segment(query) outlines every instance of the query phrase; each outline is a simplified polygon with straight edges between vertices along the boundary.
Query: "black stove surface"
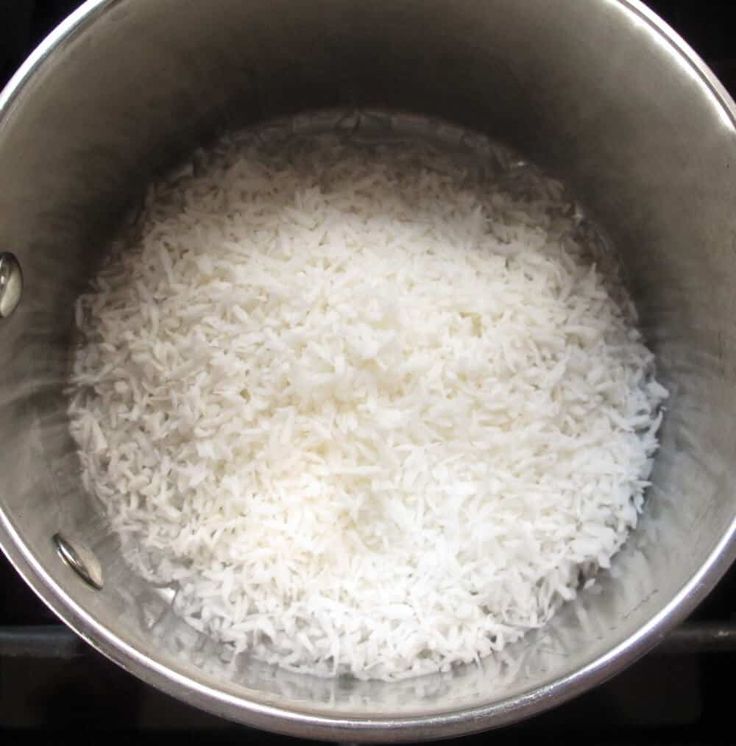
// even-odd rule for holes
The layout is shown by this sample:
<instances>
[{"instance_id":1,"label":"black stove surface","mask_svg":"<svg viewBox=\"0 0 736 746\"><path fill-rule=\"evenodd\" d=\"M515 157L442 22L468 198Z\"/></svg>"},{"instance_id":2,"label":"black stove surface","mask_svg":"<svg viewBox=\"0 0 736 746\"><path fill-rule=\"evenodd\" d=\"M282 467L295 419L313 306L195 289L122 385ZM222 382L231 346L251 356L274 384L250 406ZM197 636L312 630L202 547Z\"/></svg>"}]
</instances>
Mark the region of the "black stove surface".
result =
<instances>
[{"instance_id":1,"label":"black stove surface","mask_svg":"<svg viewBox=\"0 0 736 746\"><path fill-rule=\"evenodd\" d=\"M213 744L246 743L294 744L297 740L235 725L194 709L147 686L96 653L60 624L18 577L4 558L0 555L0 738L10 745L33 739L39 743L130 742L175 741ZM736 566L686 623L653 652L611 681L567 704L524 723L497 731L455 740L462 742L600 744L697 744L736 743L736 734L730 733L734 706L730 677L736 664ZM736 94L736 28L729 22L734 0L649 0L648 4L682 34L714 70L732 94ZM27 54L61 18L80 4L79 0L0 0L0 85L4 83Z\"/></svg>"}]
</instances>

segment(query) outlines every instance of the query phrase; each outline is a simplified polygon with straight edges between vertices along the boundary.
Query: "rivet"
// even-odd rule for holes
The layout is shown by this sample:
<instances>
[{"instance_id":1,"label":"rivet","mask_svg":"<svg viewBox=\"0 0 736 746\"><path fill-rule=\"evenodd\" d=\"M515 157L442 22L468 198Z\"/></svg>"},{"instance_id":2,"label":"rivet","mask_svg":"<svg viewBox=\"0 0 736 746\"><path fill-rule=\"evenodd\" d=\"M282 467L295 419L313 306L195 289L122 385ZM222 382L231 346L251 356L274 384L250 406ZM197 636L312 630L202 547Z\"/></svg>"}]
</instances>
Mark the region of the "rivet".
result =
<instances>
[{"instance_id":1,"label":"rivet","mask_svg":"<svg viewBox=\"0 0 736 746\"><path fill-rule=\"evenodd\" d=\"M4 319L11 315L20 302L23 286L23 277L19 262L15 256L9 252L2 252L0 255L0 319Z\"/></svg>"},{"instance_id":2,"label":"rivet","mask_svg":"<svg viewBox=\"0 0 736 746\"><path fill-rule=\"evenodd\" d=\"M57 533L51 538L61 559L89 585L98 590L103 587L103 579L101 566L96 556L83 544L66 539L63 535Z\"/></svg>"}]
</instances>

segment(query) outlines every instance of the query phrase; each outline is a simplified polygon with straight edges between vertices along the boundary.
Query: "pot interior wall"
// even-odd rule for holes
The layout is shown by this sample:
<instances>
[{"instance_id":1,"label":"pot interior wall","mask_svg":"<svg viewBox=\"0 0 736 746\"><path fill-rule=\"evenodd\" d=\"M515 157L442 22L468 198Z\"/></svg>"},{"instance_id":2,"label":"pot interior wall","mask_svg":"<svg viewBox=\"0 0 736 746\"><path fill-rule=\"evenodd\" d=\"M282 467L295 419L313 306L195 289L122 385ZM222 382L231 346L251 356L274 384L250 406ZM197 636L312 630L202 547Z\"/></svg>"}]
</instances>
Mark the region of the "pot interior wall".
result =
<instances>
[{"instance_id":1,"label":"pot interior wall","mask_svg":"<svg viewBox=\"0 0 736 746\"><path fill-rule=\"evenodd\" d=\"M25 274L25 295L15 315L0 323L2 510L19 548L10 553L27 574L46 579L53 597L68 595L67 619L79 624L89 617L159 664L238 696L315 713L412 716L482 705L554 684L606 654L659 614L702 568L733 525L735 506L729 487L736 469L736 337L734 287L736 279L736 140L733 124L701 76L678 57L639 11L615 0L582 3L577 0L405 0L398 2L213 0L186 4L173 0L120 0L104 4L40 63L34 75L8 103L0 128L0 248L17 254ZM65 420L63 388L75 299L101 259L116 224L153 176L222 130L284 114L333 107L394 109L434 116L484 132L508 144L563 179L612 238L621 256L647 339L658 355L661 377L673 392L643 522L602 583L602 594L585 594L564 609L549 627L512 651L507 660L396 684L320 681L237 660L229 662L166 612L166 599L127 572L96 508L82 490ZM106 581L101 592L86 587L55 555L50 536L60 530L89 544L101 559Z\"/></svg>"}]
</instances>

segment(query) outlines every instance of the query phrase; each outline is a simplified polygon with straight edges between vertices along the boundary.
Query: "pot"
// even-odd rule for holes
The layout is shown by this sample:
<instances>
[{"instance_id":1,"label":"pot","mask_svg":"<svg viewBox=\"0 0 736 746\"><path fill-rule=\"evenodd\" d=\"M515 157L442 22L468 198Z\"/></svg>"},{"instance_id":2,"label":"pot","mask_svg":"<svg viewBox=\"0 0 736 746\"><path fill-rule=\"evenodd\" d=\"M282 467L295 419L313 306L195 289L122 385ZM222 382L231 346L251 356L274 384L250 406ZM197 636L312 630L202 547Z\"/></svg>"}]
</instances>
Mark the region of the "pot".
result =
<instances>
[{"instance_id":1,"label":"pot","mask_svg":"<svg viewBox=\"0 0 736 746\"><path fill-rule=\"evenodd\" d=\"M652 647L702 599L734 558L736 438L736 107L710 71L674 32L637 0L309 0L207 0L89 0L41 43L0 96L0 476L0 543L13 565L46 604L93 646L136 676L192 704L248 724L298 736L350 740L419 740L464 734L517 721L568 699L611 676ZM81 486L79 464L68 431L64 385L73 337L73 302L101 261L110 238L152 178L225 129L326 108L391 123L393 112L409 112L408 121L443 121L499 139L566 182L617 247L646 339L658 356L659 377L672 393L641 524L600 580L598 593L582 592L544 628L480 665L395 683L320 679L233 657L175 618L167 589L154 588L127 570L99 508Z\"/></svg>"}]
</instances>

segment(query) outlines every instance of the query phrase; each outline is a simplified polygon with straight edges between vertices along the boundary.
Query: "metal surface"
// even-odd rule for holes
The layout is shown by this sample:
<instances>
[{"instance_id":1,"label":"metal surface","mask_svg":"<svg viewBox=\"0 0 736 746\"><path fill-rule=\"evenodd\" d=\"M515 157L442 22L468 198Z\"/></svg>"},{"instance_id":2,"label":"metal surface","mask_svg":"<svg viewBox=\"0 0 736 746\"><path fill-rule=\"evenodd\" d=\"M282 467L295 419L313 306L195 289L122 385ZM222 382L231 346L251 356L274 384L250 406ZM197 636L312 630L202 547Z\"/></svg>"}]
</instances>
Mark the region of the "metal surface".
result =
<instances>
[{"instance_id":1,"label":"metal surface","mask_svg":"<svg viewBox=\"0 0 736 746\"><path fill-rule=\"evenodd\" d=\"M658 642L707 593L734 557L736 450L736 200L736 110L728 95L685 44L637 1L629 0L410 0L364 3L347 0L213 0L204 4L172 0L95 0L82 7L34 53L0 96L0 246L12 247L23 267L27 286L21 306L0 327L2 474L0 542L13 564L48 605L95 647L143 679L189 702L230 718L296 735L348 740L417 740L472 732L518 720L565 700L612 675ZM150 178L223 129L263 119L322 107L400 109L451 121L497 137L565 180L609 235L621 256L645 334L658 355L662 377L673 392L642 523L600 583L600 593L583 593L543 630L482 666L396 683L319 680L272 669L240 657L233 660L174 618L166 596L129 573L100 513L84 494L67 428L63 390L71 333L73 300L99 262L119 220ZM58 532L84 538L106 573L103 590L90 589L61 564L48 537Z\"/></svg>"},{"instance_id":2,"label":"metal surface","mask_svg":"<svg viewBox=\"0 0 736 746\"><path fill-rule=\"evenodd\" d=\"M51 537L60 557L83 581L93 588L100 590L103 586L103 575L99 561L90 550L78 542L66 539L62 534L58 533Z\"/></svg>"},{"instance_id":3,"label":"metal surface","mask_svg":"<svg viewBox=\"0 0 736 746\"><path fill-rule=\"evenodd\" d=\"M16 257L11 252L0 253L0 319L6 318L12 314L19 304L22 294L23 280L21 268Z\"/></svg>"}]
</instances>

